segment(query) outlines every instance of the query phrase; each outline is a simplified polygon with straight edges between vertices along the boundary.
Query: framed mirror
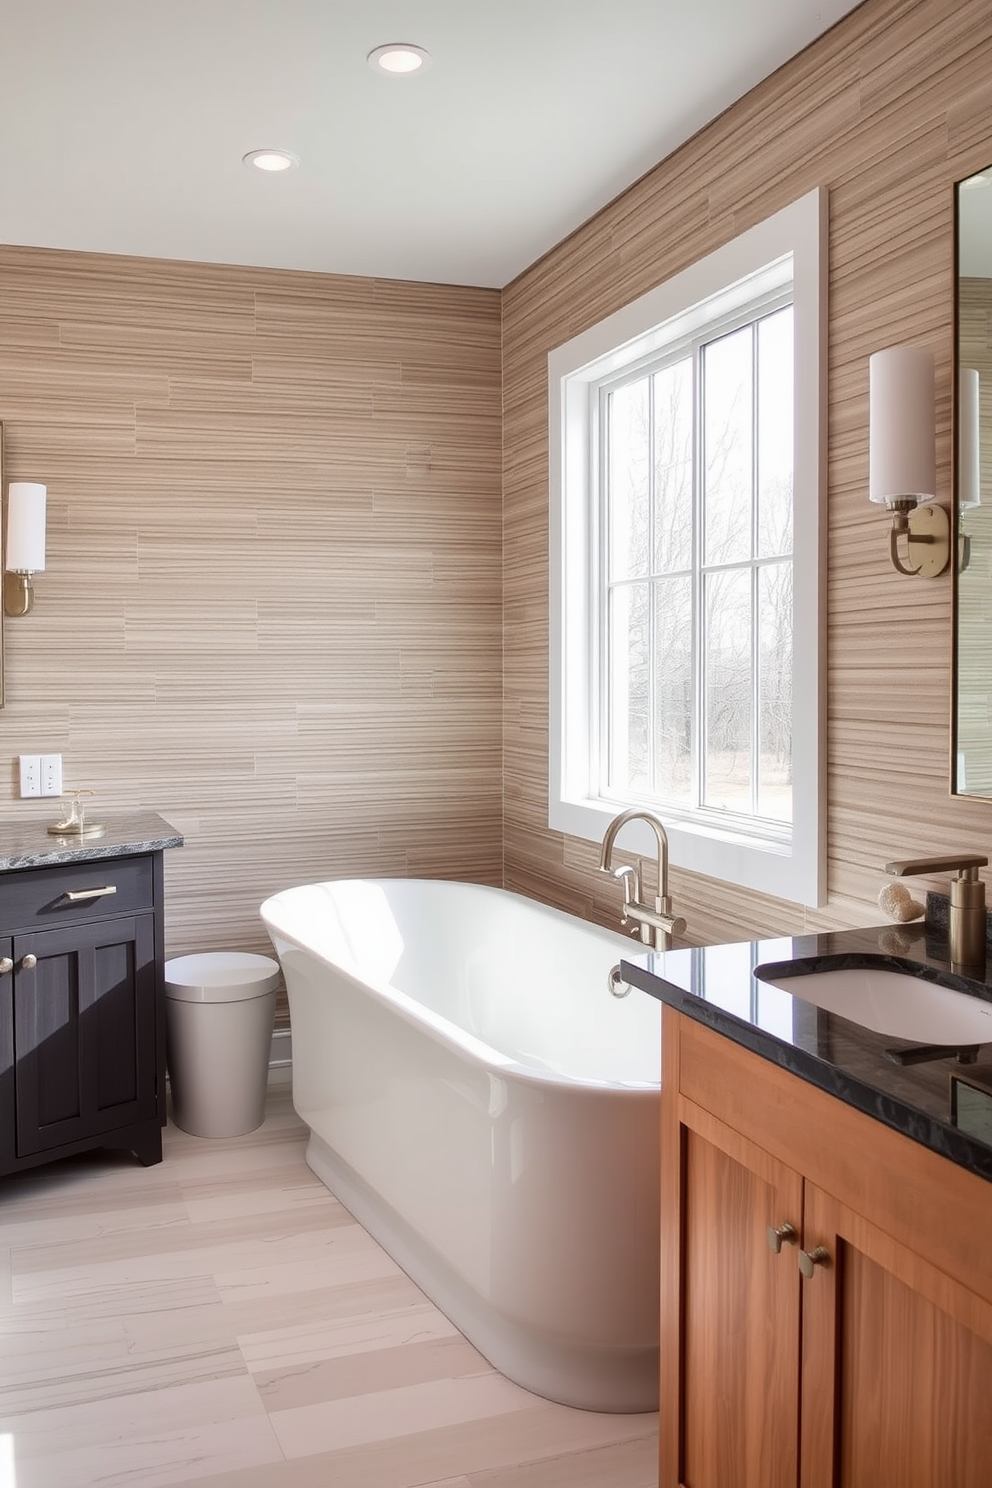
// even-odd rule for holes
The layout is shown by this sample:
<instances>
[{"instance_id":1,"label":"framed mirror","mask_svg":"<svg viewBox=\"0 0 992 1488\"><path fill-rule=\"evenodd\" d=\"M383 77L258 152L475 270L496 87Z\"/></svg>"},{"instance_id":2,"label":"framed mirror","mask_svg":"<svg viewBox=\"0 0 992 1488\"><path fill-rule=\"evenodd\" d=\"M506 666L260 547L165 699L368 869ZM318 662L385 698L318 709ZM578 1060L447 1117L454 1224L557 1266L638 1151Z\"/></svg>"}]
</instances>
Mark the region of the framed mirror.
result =
<instances>
[{"instance_id":1,"label":"framed mirror","mask_svg":"<svg viewBox=\"0 0 992 1488\"><path fill-rule=\"evenodd\" d=\"M955 214L956 292L955 304L954 481L957 561L954 567L954 634L952 704L952 793L992 799L992 166L956 184Z\"/></svg>"}]
</instances>

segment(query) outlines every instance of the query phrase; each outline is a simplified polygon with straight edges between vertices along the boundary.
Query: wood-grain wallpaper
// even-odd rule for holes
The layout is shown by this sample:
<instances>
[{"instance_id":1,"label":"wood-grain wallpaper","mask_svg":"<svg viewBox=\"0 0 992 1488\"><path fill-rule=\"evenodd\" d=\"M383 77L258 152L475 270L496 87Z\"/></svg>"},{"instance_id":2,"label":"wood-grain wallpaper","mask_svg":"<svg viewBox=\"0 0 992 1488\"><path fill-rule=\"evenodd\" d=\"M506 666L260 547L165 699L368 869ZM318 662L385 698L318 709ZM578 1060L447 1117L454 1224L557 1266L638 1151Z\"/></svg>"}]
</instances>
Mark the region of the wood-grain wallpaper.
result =
<instances>
[{"instance_id":1,"label":"wood-grain wallpaper","mask_svg":"<svg viewBox=\"0 0 992 1488\"><path fill-rule=\"evenodd\" d=\"M504 290L504 868L506 885L606 921L615 921L618 892L596 874L597 848L547 830L547 353L558 345L815 186L829 190L828 753L829 903L816 913L674 870L673 895L695 941L877 922L882 863L925 852L992 849L992 806L949 796L951 582L904 579L888 566L887 516L868 502L868 356L877 349L906 342L928 346L936 355L938 496L949 503L953 297L953 182L992 162L992 7L984 0L866 0L865 4L702 132Z\"/></svg>"},{"instance_id":2,"label":"wood-grain wallpaper","mask_svg":"<svg viewBox=\"0 0 992 1488\"><path fill-rule=\"evenodd\" d=\"M0 776L5 818L52 821L57 801L17 800L15 758L21 752L62 752L66 785L95 789L91 815L155 809L186 835L186 847L166 853L167 953L219 947L266 950L257 908L266 895L290 884L347 874L415 874L501 881L500 302L498 292L10 248L0 248L0 402L8 478L48 483L48 568L36 578L33 614L6 622L7 704L0 718L6 765Z\"/></svg>"},{"instance_id":3,"label":"wood-grain wallpaper","mask_svg":"<svg viewBox=\"0 0 992 1488\"><path fill-rule=\"evenodd\" d=\"M17 753L62 752L67 783L96 789L94 812L156 809L186 834L187 847L167 854L168 953L218 946L265 949L256 908L268 893L294 882L347 873L422 874L498 882L611 924L617 896L595 873L596 849L547 831L548 628L547 351L814 186L829 188L828 756L830 904L816 913L675 871L672 888L695 941L871 921L888 857L990 846L992 806L949 796L951 582L905 580L888 568L886 517L867 503L867 361L872 350L906 341L932 347L937 357L939 492L949 501L953 279L953 182L992 161L992 9L987 0L868 0L857 11L732 108L502 292L0 247L0 400L8 478L49 484L49 560L31 617L7 622L6 772L0 771L0 808L7 819L47 820L51 803L16 799Z\"/></svg>"}]
</instances>

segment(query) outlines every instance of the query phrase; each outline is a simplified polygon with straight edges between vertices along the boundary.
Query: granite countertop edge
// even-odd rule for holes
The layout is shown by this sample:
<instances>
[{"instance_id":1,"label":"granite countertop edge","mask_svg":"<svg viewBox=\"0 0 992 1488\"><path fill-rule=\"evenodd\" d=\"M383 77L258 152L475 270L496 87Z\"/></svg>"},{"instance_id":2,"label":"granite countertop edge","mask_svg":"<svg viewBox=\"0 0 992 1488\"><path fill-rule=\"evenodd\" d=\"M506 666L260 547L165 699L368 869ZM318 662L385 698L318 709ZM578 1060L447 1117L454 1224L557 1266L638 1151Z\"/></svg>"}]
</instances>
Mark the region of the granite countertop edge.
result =
<instances>
[{"instance_id":1,"label":"granite countertop edge","mask_svg":"<svg viewBox=\"0 0 992 1488\"><path fill-rule=\"evenodd\" d=\"M643 961L621 960L621 975L631 985L765 1059L992 1183L992 1146L932 1114L911 1096L893 1094L879 1082L787 1040L705 998L691 986L708 952L715 953L728 947L704 947L649 954ZM820 969L826 961L832 967L882 961L928 980L938 980L973 995L992 1000L992 972L965 976L954 974L942 958L947 942L932 936L918 940L894 955L888 950L894 926L872 929L799 936L789 940L777 939L739 943L752 974L755 966L789 962L808 972ZM836 1022L853 1041L866 1032L847 1020L836 1017ZM903 1071L900 1078L912 1083L914 1071Z\"/></svg>"},{"instance_id":2,"label":"granite countertop edge","mask_svg":"<svg viewBox=\"0 0 992 1488\"><path fill-rule=\"evenodd\" d=\"M184 837L156 812L136 812L118 815L99 814L105 829L103 836L87 839L74 839L68 835L48 834L47 826L10 822L0 824L0 873L124 857L184 846Z\"/></svg>"}]
</instances>

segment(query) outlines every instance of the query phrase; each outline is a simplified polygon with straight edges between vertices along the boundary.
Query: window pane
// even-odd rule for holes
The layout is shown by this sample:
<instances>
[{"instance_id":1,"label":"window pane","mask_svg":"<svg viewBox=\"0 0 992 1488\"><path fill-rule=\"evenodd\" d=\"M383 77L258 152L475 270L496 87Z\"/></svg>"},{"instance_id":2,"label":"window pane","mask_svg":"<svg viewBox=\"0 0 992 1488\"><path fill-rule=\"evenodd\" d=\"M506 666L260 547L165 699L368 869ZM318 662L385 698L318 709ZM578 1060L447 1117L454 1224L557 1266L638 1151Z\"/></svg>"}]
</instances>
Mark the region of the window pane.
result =
<instances>
[{"instance_id":1,"label":"window pane","mask_svg":"<svg viewBox=\"0 0 992 1488\"><path fill-rule=\"evenodd\" d=\"M788 821L792 819L792 565L788 562L765 565L759 572L759 723L760 753L758 777L758 814L764 817Z\"/></svg>"},{"instance_id":2,"label":"window pane","mask_svg":"<svg viewBox=\"0 0 992 1488\"><path fill-rule=\"evenodd\" d=\"M654 558L655 572L662 573L687 569L692 561L692 361L686 358L656 373L653 378L654 418L655 497Z\"/></svg>"},{"instance_id":3,"label":"window pane","mask_svg":"<svg viewBox=\"0 0 992 1488\"><path fill-rule=\"evenodd\" d=\"M654 587L655 624L654 695L654 758L656 774L655 793L671 802L688 805L692 799L691 729L693 716L692 697L692 589L690 577L680 577L657 582Z\"/></svg>"},{"instance_id":4,"label":"window pane","mask_svg":"<svg viewBox=\"0 0 992 1488\"><path fill-rule=\"evenodd\" d=\"M650 680L649 657L650 646L649 587L645 582L614 588L610 597L608 650L610 670L609 739L609 784L615 790L635 789L643 793L650 790Z\"/></svg>"},{"instance_id":5,"label":"window pane","mask_svg":"<svg viewBox=\"0 0 992 1488\"><path fill-rule=\"evenodd\" d=\"M793 314L790 306L760 321L758 332L758 554L763 557L790 553L792 545L793 426Z\"/></svg>"},{"instance_id":6,"label":"window pane","mask_svg":"<svg viewBox=\"0 0 992 1488\"><path fill-rule=\"evenodd\" d=\"M751 812L751 729L752 707L751 648L751 578L749 570L734 570L705 576L705 612L706 616L705 663L706 744L704 801L707 806L742 812Z\"/></svg>"},{"instance_id":7,"label":"window pane","mask_svg":"<svg viewBox=\"0 0 992 1488\"><path fill-rule=\"evenodd\" d=\"M703 350L704 449L704 560L706 564L727 563L751 558L753 443L752 327L748 326L708 344Z\"/></svg>"},{"instance_id":8,"label":"window pane","mask_svg":"<svg viewBox=\"0 0 992 1488\"><path fill-rule=\"evenodd\" d=\"M608 429L610 498L608 539L611 578L641 577L647 574L649 561L649 379L642 379L615 390L609 397Z\"/></svg>"}]
</instances>

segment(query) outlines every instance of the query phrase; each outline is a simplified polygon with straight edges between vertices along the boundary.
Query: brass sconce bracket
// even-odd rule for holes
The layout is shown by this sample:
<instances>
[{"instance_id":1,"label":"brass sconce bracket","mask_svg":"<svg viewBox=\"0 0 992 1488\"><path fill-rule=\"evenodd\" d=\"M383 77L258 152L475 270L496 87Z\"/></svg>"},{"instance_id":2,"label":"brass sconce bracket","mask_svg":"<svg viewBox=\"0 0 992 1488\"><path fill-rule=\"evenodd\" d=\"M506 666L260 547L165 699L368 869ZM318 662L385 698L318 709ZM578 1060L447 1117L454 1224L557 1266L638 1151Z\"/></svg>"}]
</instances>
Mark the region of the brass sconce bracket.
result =
<instances>
[{"instance_id":1,"label":"brass sconce bracket","mask_svg":"<svg viewBox=\"0 0 992 1488\"><path fill-rule=\"evenodd\" d=\"M951 528L948 513L943 507L929 503L922 505L900 501L893 503L893 520L890 535L890 555L893 566L904 576L938 577L948 569L951 551ZM905 536L909 564L903 563L899 550L899 540Z\"/></svg>"},{"instance_id":2,"label":"brass sconce bracket","mask_svg":"<svg viewBox=\"0 0 992 1488\"><path fill-rule=\"evenodd\" d=\"M33 607L34 591L30 575L22 572L5 572L3 576L3 611L10 616L22 616L28 614Z\"/></svg>"}]
</instances>

